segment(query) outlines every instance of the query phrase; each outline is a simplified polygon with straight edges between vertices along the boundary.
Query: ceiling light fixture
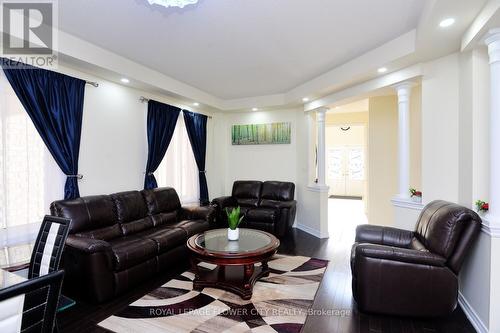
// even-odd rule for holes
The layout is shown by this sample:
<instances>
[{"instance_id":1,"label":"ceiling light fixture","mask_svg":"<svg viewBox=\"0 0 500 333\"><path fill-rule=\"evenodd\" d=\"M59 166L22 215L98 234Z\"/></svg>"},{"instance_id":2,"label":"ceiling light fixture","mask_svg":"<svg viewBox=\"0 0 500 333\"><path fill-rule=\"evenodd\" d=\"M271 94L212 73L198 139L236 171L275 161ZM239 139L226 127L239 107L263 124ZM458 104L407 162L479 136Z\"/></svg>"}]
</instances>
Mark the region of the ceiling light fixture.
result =
<instances>
[{"instance_id":1,"label":"ceiling light fixture","mask_svg":"<svg viewBox=\"0 0 500 333\"><path fill-rule=\"evenodd\" d=\"M198 102L194 102L193 105L193 106L198 107L199 105L199 103Z\"/></svg>"},{"instance_id":2,"label":"ceiling light fixture","mask_svg":"<svg viewBox=\"0 0 500 333\"><path fill-rule=\"evenodd\" d=\"M252 107L252 111L258 111L258 108L254 107L253 109Z\"/></svg>"},{"instance_id":3,"label":"ceiling light fixture","mask_svg":"<svg viewBox=\"0 0 500 333\"><path fill-rule=\"evenodd\" d=\"M384 73L387 72L388 69L386 67L382 67L377 70L379 74L380 73Z\"/></svg>"},{"instance_id":4,"label":"ceiling light fixture","mask_svg":"<svg viewBox=\"0 0 500 333\"><path fill-rule=\"evenodd\" d=\"M121 78L121 82L124 83L129 83L130 82L129 79L125 78Z\"/></svg>"},{"instance_id":5,"label":"ceiling light fixture","mask_svg":"<svg viewBox=\"0 0 500 333\"><path fill-rule=\"evenodd\" d=\"M309 100L309 98L307 97L305 97L303 98L302 99L303 102L308 102Z\"/></svg>"},{"instance_id":6,"label":"ceiling light fixture","mask_svg":"<svg viewBox=\"0 0 500 333\"><path fill-rule=\"evenodd\" d=\"M445 28L452 26L455 22L455 19L453 18L448 18L443 20L439 23L439 25L440 27Z\"/></svg>"},{"instance_id":7,"label":"ceiling light fixture","mask_svg":"<svg viewBox=\"0 0 500 333\"><path fill-rule=\"evenodd\" d=\"M199 1L197 0L147 0L151 5L155 4L163 6L167 8L172 7L176 7L183 8L187 5L195 4Z\"/></svg>"}]
</instances>

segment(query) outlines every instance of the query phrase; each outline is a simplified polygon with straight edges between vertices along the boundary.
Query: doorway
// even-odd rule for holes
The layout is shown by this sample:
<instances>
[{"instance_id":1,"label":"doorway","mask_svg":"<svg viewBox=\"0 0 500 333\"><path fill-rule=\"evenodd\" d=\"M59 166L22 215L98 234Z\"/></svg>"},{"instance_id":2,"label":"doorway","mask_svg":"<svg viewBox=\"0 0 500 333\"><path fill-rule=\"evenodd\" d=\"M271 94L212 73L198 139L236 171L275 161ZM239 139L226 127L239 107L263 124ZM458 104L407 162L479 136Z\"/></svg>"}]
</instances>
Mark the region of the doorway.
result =
<instances>
[{"instance_id":1,"label":"doorway","mask_svg":"<svg viewBox=\"0 0 500 333\"><path fill-rule=\"evenodd\" d=\"M365 125L351 125L335 126L328 126L326 131L327 147L326 157L327 161L327 184L330 188L329 195L332 198L357 199L362 199L365 195L366 182L365 153Z\"/></svg>"}]
</instances>

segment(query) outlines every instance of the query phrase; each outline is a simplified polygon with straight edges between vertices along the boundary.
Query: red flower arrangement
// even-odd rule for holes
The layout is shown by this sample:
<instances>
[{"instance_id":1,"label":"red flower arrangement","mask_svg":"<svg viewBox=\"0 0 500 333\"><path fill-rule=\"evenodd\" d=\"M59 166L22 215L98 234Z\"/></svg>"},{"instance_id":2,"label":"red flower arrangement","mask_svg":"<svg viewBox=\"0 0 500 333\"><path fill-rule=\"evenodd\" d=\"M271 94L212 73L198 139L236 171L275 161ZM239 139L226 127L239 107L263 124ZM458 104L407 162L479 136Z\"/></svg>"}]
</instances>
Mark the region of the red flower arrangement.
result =
<instances>
[{"instance_id":1,"label":"red flower arrangement","mask_svg":"<svg viewBox=\"0 0 500 333\"><path fill-rule=\"evenodd\" d=\"M477 211L480 212L485 212L489 210L489 203L485 202L481 200L477 200L475 203Z\"/></svg>"},{"instance_id":2,"label":"red flower arrangement","mask_svg":"<svg viewBox=\"0 0 500 333\"><path fill-rule=\"evenodd\" d=\"M410 187L410 191L409 189L411 196L412 197L422 197L422 192L420 191L415 190L417 189L411 188Z\"/></svg>"}]
</instances>

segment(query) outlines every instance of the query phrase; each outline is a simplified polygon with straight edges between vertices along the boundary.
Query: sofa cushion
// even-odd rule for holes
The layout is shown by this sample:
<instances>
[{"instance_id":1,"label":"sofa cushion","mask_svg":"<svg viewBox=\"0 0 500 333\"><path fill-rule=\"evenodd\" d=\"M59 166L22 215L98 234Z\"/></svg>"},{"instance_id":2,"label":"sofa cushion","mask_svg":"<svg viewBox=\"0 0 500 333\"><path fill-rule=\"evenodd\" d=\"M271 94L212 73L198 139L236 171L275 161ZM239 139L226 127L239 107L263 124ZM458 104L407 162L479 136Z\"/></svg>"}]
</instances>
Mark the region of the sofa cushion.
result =
<instances>
[{"instance_id":1,"label":"sofa cushion","mask_svg":"<svg viewBox=\"0 0 500 333\"><path fill-rule=\"evenodd\" d=\"M146 204L142 195L139 191L130 191L126 192L123 192L112 194L111 197L116 207L118 221L121 223L137 220L146 217L147 213L147 209Z\"/></svg>"},{"instance_id":2,"label":"sofa cushion","mask_svg":"<svg viewBox=\"0 0 500 333\"><path fill-rule=\"evenodd\" d=\"M265 181L262 186L261 198L264 199L282 201L289 201L294 200L294 195L295 187L294 183L289 182L269 181Z\"/></svg>"},{"instance_id":3,"label":"sofa cushion","mask_svg":"<svg viewBox=\"0 0 500 333\"><path fill-rule=\"evenodd\" d=\"M166 225L176 223L178 220L178 211L172 211L174 212L166 213L162 213L156 214L151 216L153 223L155 227L163 225Z\"/></svg>"},{"instance_id":4,"label":"sofa cushion","mask_svg":"<svg viewBox=\"0 0 500 333\"><path fill-rule=\"evenodd\" d=\"M106 195L101 195L97 196L91 196L76 198L78 199L54 201L51 205L51 215L68 218L72 220L68 233L72 234L83 231L103 228L117 223L117 217L114 203L110 196Z\"/></svg>"},{"instance_id":5,"label":"sofa cushion","mask_svg":"<svg viewBox=\"0 0 500 333\"><path fill-rule=\"evenodd\" d=\"M254 199L259 200L262 186L262 182L258 181L236 181L233 183L232 196L238 199Z\"/></svg>"},{"instance_id":6,"label":"sofa cushion","mask_svg":"<svg viewBox=\"0 0 500 333\"><path fill-rule=\"evenodd\" d=\"M257 207L259 202L259 199L240 198L235 198L237 205L241 207Z\"/></svg>"},{"instance_id":7,"label":"sofa cushion","mask_svg":"<svg viewBox=\"0 0 500 333\"><path fill-rule=\"evenodd\" d=\"M176 247L181 246L185 244L187 239L187 234L185 230L180 228L174 228L167 226L161 226L163 227L156 228L137 234L138 237L149 239L155 241L158 249L158 253L163 253L168 251Z\"/></svg>"},{"instance_id":8,"label":"sofa cushion","mask_svg":"<svg viewBox=\"0 0 500 333\"><path fill-rule=\"evenodd\" d=\"M173 228L178 228L182 229L186 233L186 237L190 237L198 233L200 233L206 231L210 229L210 225L207 221L203 220L184 220L167 226Z\"/></svg>"},{"instance_id":9,"label":"sofa cushion","mask_svg":"<svg viewBox=\"0 0 500 333\"><path fill-rule=\"evenodd\" d=\"M247 222L251 221L263 223L274 223L278 220L279 213L276 209L268 208L257 208L255 209L250 209L246 214L244 220L248 221Z\"/></svg>"},{"instance_id":10,"label":"sofa cushion","mask_svg":"<svg viewBox=\"0 0 500 333\"><path fill-rule=\"evenodd\" d=\"M87 238L102 240L106 241L111 240L115 238L123 236L122 232L119 225L115 224L110 226L102 228L75 233L76 236Z\"/></svg>"},{"instance_id":11,"label":"sofa cushion","mask_svg":"<svg viewBox=\"0 0 500 333\"><path fill-rule=\"evenodd\" d=\"M137 220L120 224L120 226L122 233L126 236L134 234L154 227L152 218L150 216Z\"/></svg>"},{"instance_id":12,"label":"sofa cushion","mask_svg":"<svg viewBox=\"0 0 500 333\"><path fill-rule=\"evenodd\" d=\"M113 253L113 262L115 271L120 271L136 265L154 257L158 254L158 245L152 240L146 239L134 236L126 236L115 239L109 242Z\"/></svg>"},{"instance_id":13,"label":"sofa cushion","mask_svg":"<svg viewBox=\"0 0 500 333\"><path fill-rule=\"evenodd\" d=\"M156 188L154 189L141 191L146 203L149 215L155 215L155 214L172 212L178 210L181 206L180 201L175 189L171 188Z\"/></svg>"}]
</instances>

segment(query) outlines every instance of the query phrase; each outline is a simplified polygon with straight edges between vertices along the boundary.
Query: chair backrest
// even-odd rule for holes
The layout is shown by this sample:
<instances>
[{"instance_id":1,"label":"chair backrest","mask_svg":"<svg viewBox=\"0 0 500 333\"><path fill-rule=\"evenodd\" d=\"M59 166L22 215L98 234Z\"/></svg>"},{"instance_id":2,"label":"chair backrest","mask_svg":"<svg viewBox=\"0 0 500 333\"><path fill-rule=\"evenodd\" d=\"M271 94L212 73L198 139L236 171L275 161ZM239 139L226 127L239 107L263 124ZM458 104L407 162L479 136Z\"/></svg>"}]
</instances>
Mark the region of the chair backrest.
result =
<instances>
[{"instance_id":1,"label":"chair backrest","mask_svg":"<svg viewBox=\"0 0 500 333\"><path fill-rule=\"evenodd\" d=\"M457 274L465 258L466 253L481 228L481 218L473 211L457 204L439 200L431 202L425 206L421 213L417 223L415 234L418 240L431 252L442 256L447 259L447 265Z\"/></svg>"},{"instance_id":2,"label":"chair backrest","mask_svg":"<svg viewBox=\"0 0 500 333\"><path fill-rule=\"evenodd\" d=\"M234 181L232 191L232 196L236 199L238 206L258 206L260 200L262 185L262 181Z\"/></svg>"},{"instance_id":3,"label":"chair backrest","mask_svg":"<svg viewBox=\"0 0 500 333\"><path fill-rule=\"evenodd\" d=\"M37 237L32 254L28 274L28 278L38 277L58 270L62 254L69 230L71 222L70 219L46 215L44 218Z\"/></svg>"},{"instance_id":4,"label":"chair backrest","mask_svg":"<svg viewBox=\"0 0 500 333\"><path fill-rule=\"evenodd\" d=\"M262 188L261 199L266 200L285 201L289 201L294 200L295 184L291 182L271 181L264 181Z\"/></svg>"},{"instance_id":5,"label":"chair backrest","mask_svg":"<svg viewBox=\"0 0 500 333\"><path fill-rule=\"evenodd\" d=\"M0 332L29 332L52 333L54 328L55 319L64 273L65 272L61 270L39 277L31 279L4 289L0 290L0 309L2 309L0 319Z\"/></svg>"}]
</instances>

